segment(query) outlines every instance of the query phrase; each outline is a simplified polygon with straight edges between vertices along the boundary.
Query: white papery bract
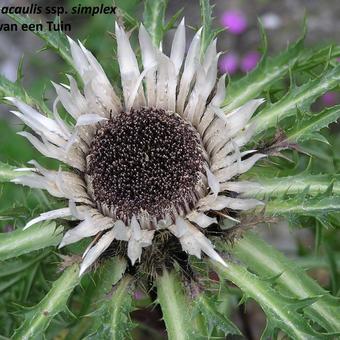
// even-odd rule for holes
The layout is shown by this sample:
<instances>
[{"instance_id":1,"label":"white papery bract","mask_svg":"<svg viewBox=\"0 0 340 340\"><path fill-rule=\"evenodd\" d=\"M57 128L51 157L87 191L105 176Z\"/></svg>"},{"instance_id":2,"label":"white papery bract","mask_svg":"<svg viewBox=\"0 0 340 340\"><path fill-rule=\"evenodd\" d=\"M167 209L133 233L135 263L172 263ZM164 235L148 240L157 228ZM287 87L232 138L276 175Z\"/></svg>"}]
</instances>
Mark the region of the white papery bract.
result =
<instances>
[{"instance_id":1,"label":"white papery bract","mask_svg":"<svg viewBox=\"0 0 340 340\"><path fill-rule=\"evenodd\" d=\"M200 258L202 252L216 261L226 265L210 241L203 233L204 229L217 222L218 215L228 216L228 211L241 211L255 208L263 203L254 199L247 199L247 188L253 189L257 187L256 183L234 181L235 177L246 172L259 160L266 156L253 150L241 151L251 138L255 128L248 122L256 109L263 103L263 99L252 100L232 112L225 112L221 106L225 96L225 77L217 78L217 63L219 55L216 50L216 39L210 43L204 56L200 59L201 29L196 33L185 56L186 39L184 18L175 32L170 57L154 46L145 28L140 25L139 38L143 68L139 68L137 60L124 29L115 24L123 99L119 98L98 61L82 44L69 39L70 48L75 67L83 82L83 94L79 89L76 80L68 75L69 85L53 84L58 95L53 110L53 118L45 116L16 98L7 98L18 110L14 112L33 132L19 132L22 136L28 139L43 156L55 159L67 165L69 170L47 170L32 160L31 175L18 175L13 182L34 188L45 189L53 196L66 199L69 203L64 208L42 214L28 223L27 227L44 220L63 218L79 220L79 224L65 233L60 247L76 242L84 238L97 236L86 250L81 268L81 274L98 259L114 240L128 242L127 254L132 264L141 259L143 248L150 246L156 230L167 229L178 238L184 251ZM204 163L189 202L182 198L181 204L174 203L171 209L156 217L144 209L132 215L118 214L116 209L96 201L92 182L87 173L91 143L102 126L122 113L141 110L158 110L177 117L197 135L198 147L204 158ZM72 126L60 119L57 108L59 103L76 120Z\"/></svg>"}]
</instances>

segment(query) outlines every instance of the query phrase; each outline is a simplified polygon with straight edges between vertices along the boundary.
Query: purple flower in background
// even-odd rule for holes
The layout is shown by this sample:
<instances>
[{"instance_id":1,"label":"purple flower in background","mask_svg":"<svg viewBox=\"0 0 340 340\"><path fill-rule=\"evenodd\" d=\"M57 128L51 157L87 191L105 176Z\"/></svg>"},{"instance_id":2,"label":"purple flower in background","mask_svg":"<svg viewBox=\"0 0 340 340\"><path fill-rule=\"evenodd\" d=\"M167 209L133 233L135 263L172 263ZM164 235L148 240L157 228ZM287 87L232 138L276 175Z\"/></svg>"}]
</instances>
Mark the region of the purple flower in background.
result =
<instances>
[{"instance_id":1,"label":"purple flower in background","mask_svg":"<svg viewBox=\"0 0 340 340\"><path fill-rule=\"evenodd\" d=\"M226 27L232 34L236 34L237 35L243 33L247 28L247 19L244 13L239 10L228 10L223 13L221 17L221 22L222 26Z\"/></svg>"},{"instance_id":2,"label":"purple flower in background","mask_svg":"<svg viewBox=\"0 0 340 340\"><path fill-rule=\"evenodd\" d=\"M134 298L137 300L142 300L144 297L144 295L142 291L140 290L136 290L134 293Z\"/></svg>"},{"instance_id":3,"label":"purple flower in background","mask_svg":"<svg viewBox=\"0 0 340 340\"><path fill-rule=\"evenodd\" d=\"M221 72L223 73L234 74L237 70L238 68L239 60L238 56L234 53L231 52L221 57L219 63L219 67Z\"/></svg>"},{"instance_id":4,"label":"purple flower in background","mask_svg":"<svg viewBox=\"0 0 340 340\"><path fill-rule=\"evenodd\" d=\"M248 72L255 68L261 57L261 55L259 52L255 51L250 51L252 52L248 52L243 58L241 62L241 70L244 72Z\"/></svg>"},{"instance_id":5,"label":"purple flower in background","mask_svg":"<svg viewBox=\"0 0 340 340\"><path fill-rule=\"evenodd\" d=\"M322 101L325 106L332 106L338 103L337 93L335 92L326 92L321 98Z\"/></svg>"}]
</instances>

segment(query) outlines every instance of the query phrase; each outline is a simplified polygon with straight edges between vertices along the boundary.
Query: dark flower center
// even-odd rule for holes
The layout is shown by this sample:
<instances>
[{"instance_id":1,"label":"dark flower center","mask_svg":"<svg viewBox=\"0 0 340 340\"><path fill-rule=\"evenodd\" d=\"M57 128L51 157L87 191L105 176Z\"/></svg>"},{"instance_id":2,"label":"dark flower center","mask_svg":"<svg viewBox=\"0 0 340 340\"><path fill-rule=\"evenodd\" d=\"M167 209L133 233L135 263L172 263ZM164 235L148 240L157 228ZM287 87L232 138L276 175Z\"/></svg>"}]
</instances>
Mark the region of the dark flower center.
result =
<instances>
[{"instance_id":1,"label":"dark flower center","mask_svg":"<svg viewBox=\"0 0 340 340\"><path fill-rule=\"evenodd\" d=\"M106 122L99 128L91 145L89 154L87 158L87 176L90 190L94 199L101 208L105 207L116 217L124 220L131 218L133 214L137 215L144 211L157 220L162 219L166 213L174 215L178 212L189 211L198 198L195 188L200 180L203 169L204 159L199 138L196 131L178 115L159 109L142 108L128 113L123 112Z\"/></svg>"}]
</instances>

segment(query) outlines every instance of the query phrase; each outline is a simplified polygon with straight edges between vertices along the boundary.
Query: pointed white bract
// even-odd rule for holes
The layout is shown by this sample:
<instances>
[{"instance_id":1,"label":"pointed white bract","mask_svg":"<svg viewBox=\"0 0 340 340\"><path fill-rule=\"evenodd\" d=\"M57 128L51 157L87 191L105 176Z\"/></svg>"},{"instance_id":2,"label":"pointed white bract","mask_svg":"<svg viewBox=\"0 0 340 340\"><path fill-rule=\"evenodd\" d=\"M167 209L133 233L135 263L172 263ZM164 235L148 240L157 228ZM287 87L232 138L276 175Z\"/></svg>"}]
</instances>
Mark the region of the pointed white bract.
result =
<instances>
[{"instance_id":1,"label":"pointed white bract","mask_svg":"<svg viewBox=\"0 0 340 340\"><path fill-rule=\"evenodd\" d=\"M117 42L117 47L118 61L120 69L121 79L123 89L125 104L125 106L129 106L129 98L136 83L140 75L140 73L136 57L133 51L131 46L127 35L124 31L116 22L115 30ZM136 99L132 105L138 107L145 104L145 100L144 95L141 88Z\"/></svg>"},{"instance_id":2,"label":"pointed white bract","mask_svg":"<svg viewBox=\"0 0 340 340\"><path fill-rule=\"evenodd\" d=\"M143 69L139 69L137 59L129 40L129 35L117 23L115 29L117 44L117 52L123 96L123 101L116 94L103 69L92 53L80 43L69 38L70 49L74 65L83 84L78 86L77 81L67 74L69 84L53 84L57 94L53 107L53 116L47 117L18 99L10 97L5 98L18 109L11 112L32 130L19 132L21 136L27 138L36 149L45 156L66 164L71 169L58 171L46 169L33 160L29 163L34 167L17 169L18 176L12 182L34 188L43 189L53 196L70 201L67 207L44 213L28 222L25 229L41 221L61 218L78 220L79 224L67 231L58 247L63 247L89 237L95 237L84 253L80 274L84 273L114 241L128 242L127 255L133 265L142 259L143 248L151 245L156 231L167 229L178 238L184 251L199 258L204 254L225 266L225 262L202 231L219 222L217 216L225 216L238 224L237 219L228 215L229 210L240 211L252 209L264 205L261 201L247 198L247 191L262 190L258 183L235 180L235 177L245 173L260 160L267 156L254 150L241 149L251 140L256 128L249 120L262 103L264 99L254 99L231 112L225 112L222 107L226 94L226 75L217 80L218 55L215 40L210 43L205 53L201 53L201 29L197 30L185 57L186 33L184 18L176 29L171 48L170 56L165 55L158 46L154 46L147 30L141 24L138 35ZM185 201L182 206L175 206L156 218L143 208L138 214L125 218L117 217L114 207L101 206L95 199L87 175L87 158L92 141L98 129L123 111L137 110L141 108L157 108L178 116L197 133L199 146L204 156L204 165L194 192L190 193L193 205ZM59 114L60 103L69 114L73 123L64 123ZM228 196L233 191L233 197Z\"/></svg>"},{"instance_id":3,"label":"pointed white bract","mask_svg":"<svg viewBox=\"0 0 340 340\"><path fill-rule=\"evenodd\" d=\"M171 50L170 58L173 63L175 67L176 75L178 75L181 69L184 58L185 52L186 41L185 24L185 19L183 18L175 33L172 45Z\"/></svg>"},{"instance_id":4,"label":"pointed white bract","mask_svg":"<svg viewBox=\"0 0 340 340\"><path fill-rule=\"evenodd\" d=\"M72 216L71 212L69 208L60 208L62 209L58 209L43 213L38 217L33 219L27 223L23 229L25 230L33 225L43 221L51 220L59 218L63 218Z\"/></svg>"},{"instance_id":5,"label":"pointed white bract","mask_svg":"<svg viewBox=\"0 0 340 340\"><path fill-rule=\"evenodd\" d=\"M63 106L72 117L76 119L82 115L87 113L88 108L86 100L83 95L79 92L78 86L74 79L70 75L69 77L70 85L70 89L66 89L65 87L58 84L52 83L54 87Z\"/></svg>"},{"instance_id":6,"label":"pointed white bract","mask_svg":"<svg viewBox=\"0 0 340 340\"><path fill-rule=\"evenodd\" d=\"M112 219L104 216L98 212L95 214L87 217L75 227L67 231L64 236L59 246L59 248L63 247L70 244L77 242L82 239L88 237L93 236L105 230L110 229L116 224L112 220Z\"/></svg>"},{"instance_id":7,"label":"pointed white bract","mask_svg":"<svg viewBox=\"0 0 340 340\"><path fill-rule=\"evenodd\" d=\"M142 58L144 69L146 72L145 77L146 97L147 105L151 107L155 106L156 102L156 93L157 89L156 74L156 69L158 62L158 56L159 52L153 44L149 35L142 24L139 31L139 41L141 49Z\"/></svg>"},{"instance_id":8,"label":"pointed white bract","mask_svg":"<svg viewBox=\"0 0 340 340\"><path fill-rule=\"evenodd\" d=\"M219 181L220 182L224 182L229 180L233 177L239 174L242 174L246 172L251 168L252 168L257 161L261 159L266 157L266 155L262 154L256 154L246 159L239 162L237 162L237 161L228 167L221 169L215 171L214 174Z\"/></svg>"},{"instance_id":9,"label":"pointed white bract","mask_svg":"<svg viewBox=\"0 0 340 340\"><path fill-rule=\"evenodd\" d=\"M97 114L83 114L85 115L82 115L77 119L76 128L77 126L92 125L108 119Z\"/></svg>"},{"instance_id":10,"label":"pointed white bract","mask_svg":"<svg viewBox=\"0 0 340 340\"><path fill-rule=\"evenodd\" d=\"M82 203L91 205L92 202L87 192L82 179L77 174L65 171L58 171L48 170L44 168L36 161L33 160L27 163L35 165L35 168L27 169L31 171L30 175L19 176L12 180L13 183L24 185L34 188L47 190L51 195L60 198L66 198L78 203Z\"/></svg>"},{"instance_id":11,"label":"pointed white bract","mask_svg":"<svg viewBox=\"0 0 340 340\"><path fill-rule=\"evenodd\" d=\"M142 248L151 245L155 230L141 230L139 223L134 215L131 220L130 229L131 227L130 233L130 237L128 243L128 256L130 259L133 266L138 258L139 262L141 257L142 252Z\"/></svg>"},{"instance_id":12,"label":"pointed white bract","mask_svg":"<svg viewBox=\"0 0 340 340\"><path fill-rule=\"evenodd\" d=\"M189 48L188 53L185 60L183 73L180 82L179 92L177 100L177 112L181 114L184 110L185 101L190 90L190 87L192 82L199 63L199 57L201 37L202 27L195 35L191 44Z\"/></svg>"},{"instance_id":13,"label":"pointed white bract","mask_svg":"<svg viewBox=\"0 0 340 340\"><path fill-rule=\"evenodd\" d=\"M207 255L212 259L218 262L227 267L227 265L221 257L215 250L210 240L207 238L189 222L186 221L182 218L176 218L176 224L170 227L169 230L177 237L178 237L184 251L191 255L201 258L201 251Z\"/></svg>"},{"instance_id":14,"label":"pointed white bract","mask_svg":"<svg viewBox=\"0 0 340 340\"><path fill-rule=\"evenodd\" d=\"M105 116L109 116L110 112L118 112L121 108L121 104L119 99L115 93L103 69L96 59L80 42L76 43L69 37L69 41L72 57L76 68L84 83L84 91L85 97L89 105L90 109L94 109ZM72 83L71 85L71 93L72 91Z\"/></svg>"},{"instance_id":15,"label":"pointed white bract","mask_svg":"<svg viewBox=\"0 0 340 340\"><path fill-rule=\"evenodd\" d=\"M196 223L199 227L204 228L206 228L215 223L219 223L218 222L216 217L210 217L203 213L201 213L197 211L193 211L186 217L192 222Z\"/></svg>"},{"instance_id":16,"label":"pointed white bract","mask_svg":"<svg viewBox=\"0 0 340 340\"><path fill-rule=\"evenodd\" d=\"M216 196L221 191L220 188L220 184L217 178L216 177L206 165L205 171L206 169L207 178L208 180L208 184L211 189L211 190Z\"/></svg>"},{"instance_id":17,"label":"pointed white bract","mask_svg":"<svg viewBox=\"0 0 340 340\"><path fill-rule=\"evenodd\" d=\"M89 250L84 258L82 263L80 267L80 271L79 274L80 276L96 261L103 252L107 249L114 239L114 234L113 230L110 230L102 236L94 246Z\"/></svg>"},{"instance_id":18,"label":"pointed white bract","mask_svg":"<svg viewBox=\"0 0 340 340\"><path fill-rule=\"evenodd\" d=\"M223 196L217 196L211 203L204 205L204 204L198 208L201 211L205 211L212 210L219 211L226 208L236 210L247 210L255 208L256 206L263 205L263 202L259 201L255 199L244 199L234 198Z\"/></svg>"}]
</instances>

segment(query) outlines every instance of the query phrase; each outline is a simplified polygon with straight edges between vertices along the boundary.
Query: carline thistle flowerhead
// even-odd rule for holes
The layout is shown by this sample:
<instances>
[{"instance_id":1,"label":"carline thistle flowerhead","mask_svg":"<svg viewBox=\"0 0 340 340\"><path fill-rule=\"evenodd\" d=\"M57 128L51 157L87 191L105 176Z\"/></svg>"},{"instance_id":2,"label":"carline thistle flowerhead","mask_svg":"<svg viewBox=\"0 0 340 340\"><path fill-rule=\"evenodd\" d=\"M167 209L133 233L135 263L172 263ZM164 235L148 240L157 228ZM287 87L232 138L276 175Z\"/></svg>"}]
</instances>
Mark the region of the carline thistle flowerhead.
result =
<instances>
[{"instance_id":1,"label":"carline thistle flowerhead","mask_svg":"<svg viewBox=\"0 0 340 340\"><path fill-rule=\"evenodd\" d=\"M69 85L53 84L58 94L53 106L53 118L45 116L16 98L5 98L19 109L12 112L32 129L32 133L24 131L18 133L30 141L44 156L58 160L68 166L68 170L53 171L44 168L35 161L31 161L30 174L16 177L13 182L35 188L46 189L52 196L68 199L67 207L44 213L30 221L25 229L41 221L62 218L79 220L79 224L66 232L61 242L60 248L85 238L94 237L83 256L80 274L88 269L106 250L114 240L127 242L126 254L133 266L141 257L143 248L151 246L156 233L171 232L179 241L184 251L199 258L202 252L216 261L226 265L203 230L218 222L219 216L233 219L229 212L252 209L264 203L257 200L245 198L250 183L235 181L235 177L247 171L259 160L266 156L253 150L239 151L252 137L255 128L248 121L263 100L252 100L232 112L224 112L221 105L225 97L225 75L217 81L217 68L219 55L216 50L216 40L211 42L200 60L200 44L201 28L195 35L185 56L186 40L184 18L175 33L169 58L154 46L145 28L141 25L139 31L139 39L143 68L141 73L127 34L117 23L116 34L121 81L124 99L121 101L97 60L82 44L69 39L70 48L75 67L83 82L83 94L79 89L76 80L68 75ZM57 109L60 103L76 122L72 126L61 119Z\"/></svg>"}]
</instances>

